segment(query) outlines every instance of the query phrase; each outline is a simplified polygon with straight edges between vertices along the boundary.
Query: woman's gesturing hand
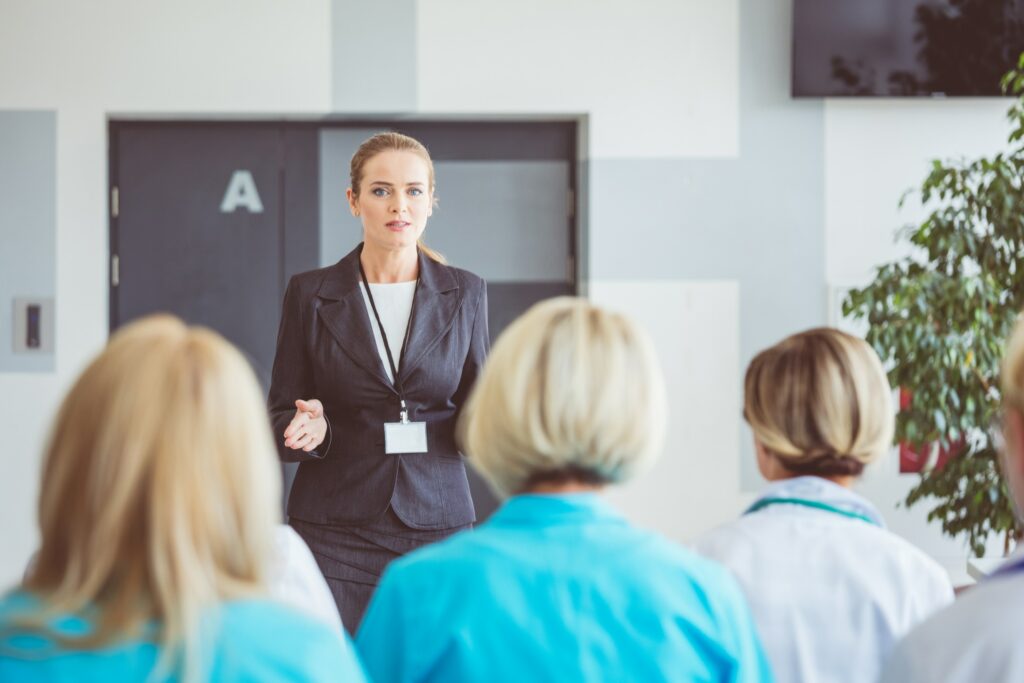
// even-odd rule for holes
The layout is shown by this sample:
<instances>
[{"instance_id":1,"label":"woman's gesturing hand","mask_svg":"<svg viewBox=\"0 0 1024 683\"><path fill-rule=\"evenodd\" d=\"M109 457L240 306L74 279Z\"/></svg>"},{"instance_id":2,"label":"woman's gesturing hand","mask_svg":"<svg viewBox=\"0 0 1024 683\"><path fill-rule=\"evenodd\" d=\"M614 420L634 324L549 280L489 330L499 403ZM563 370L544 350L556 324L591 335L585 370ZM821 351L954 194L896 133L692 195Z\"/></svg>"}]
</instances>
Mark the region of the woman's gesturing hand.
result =
<instances>
[{"instance_id":1,"label":"woman's gesturing hand","mask_svg":"<svg viewBox=\"0 0 1024 683\"><path fill-rule=\"evenodd\" d=\"M285 446L297 450L302 450L308 452L314 449L324 441L327 430L327 424L323 414L323 405L319 400L315 399L295 400L297 410L293 418L284 432Z\"/></svg>"}]
</instances>

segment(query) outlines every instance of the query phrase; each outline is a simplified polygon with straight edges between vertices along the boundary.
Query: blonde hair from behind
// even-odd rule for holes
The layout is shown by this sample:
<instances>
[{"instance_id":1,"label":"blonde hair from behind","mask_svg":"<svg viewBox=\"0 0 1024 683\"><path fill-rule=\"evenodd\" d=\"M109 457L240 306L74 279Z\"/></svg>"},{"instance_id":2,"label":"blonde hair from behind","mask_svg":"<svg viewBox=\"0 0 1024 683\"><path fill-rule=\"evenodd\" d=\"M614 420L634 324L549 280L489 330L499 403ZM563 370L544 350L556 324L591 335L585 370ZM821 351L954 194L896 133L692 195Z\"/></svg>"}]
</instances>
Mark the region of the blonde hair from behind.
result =
<instances>
[{"instance_id":1,"label":"blonde hair from behind","mask_svg":"<svg viewBox=\"0 0 1024 683\"><path fill-rule=\"evenodd\" d=\"M652 463L660 453L665 425L665 391L655 354L645 333L624 316L603 310L579 298L561 297L536 304L507 328L495 345L459 422L462 445L470 460L497 493L503 497L527 491L533 483L577 478L595 484L624 482Z\"/></svg>"},{"instance_id":2,"label":"blonde hair from behind","mask_svg":"<svg viewBox=\"0 0 1024 683\"><path fill-rule=\"evenodd\" d=\"M435 188L435 171L429 152L425 146L414 138L394 131L388 131L375 134L363 142L352 157L350 164L350 186L354 196L359 197L366 163L376 155L388 151L402 151L414 153L422 158L426 163L428 171L429 185L429 191L433 195ZM422 239L418 241L418 248L429 258L441 264L447 264L446 258L439 252L427 246Z\"/></svg>"},{"instance_id":3,"label":"blonde hair from behind","mask_svg":"<svg viewBox=\"0 0 1024 683\"><path fill-rule=\"evenodd\" d=\"M864 340L832 328L817 328L793 335L758 354L747 368L744 392L744 416L752 428L755 438L789 470L797 474L836 475L857 475L868 464L882 456L892 446L895 423L892 393L879 357Z\"/></svg>"},{"instance_id":4,"label":"blonde hair from behind","mask_svg":"<svg viewBox=\"0 0 1024 683\"><path fill-rule=\"evenodd\" d=\"M199 669L199 622L201 611L222 600L262 591L280 503L280 477L262 394L255 376L240 352L213 331L185 325L172 316L158 315L132 323L114 335L103 352L86 368L65 398L56 417L45 456L38 509L42 545L24 588L38 595L45 607L36 624L44 632L46 615L98 608L94 632L79 639L58 638L67 647L92 649L122 637L140 636L145 623L157 619L162 653L158 667L183 671L185 680L196 680Z\"/></svg>"}]
</instances>

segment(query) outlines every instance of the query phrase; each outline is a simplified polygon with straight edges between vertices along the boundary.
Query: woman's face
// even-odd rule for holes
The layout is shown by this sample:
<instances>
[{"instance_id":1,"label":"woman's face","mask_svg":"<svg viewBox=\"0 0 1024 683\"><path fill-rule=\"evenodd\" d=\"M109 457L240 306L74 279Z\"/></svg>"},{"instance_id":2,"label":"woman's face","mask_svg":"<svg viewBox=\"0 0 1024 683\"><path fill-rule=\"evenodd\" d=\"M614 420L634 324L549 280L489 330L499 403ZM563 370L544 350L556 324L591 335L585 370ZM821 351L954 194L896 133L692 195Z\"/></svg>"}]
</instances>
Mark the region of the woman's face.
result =
<instances>
[{"instance_id":1,"label":"woman's face","mask_svg":"<svg viewBox=\"0 0 1024 683\"><path fill-rule=\"evenodd\" d=\"M371 157L364 165L358 198L349 188L347 195L353 215L361 217L365 243L384 250L401 250L414 247L425 228L427 219L432 213L433 199L427 162L416 153L408 151L389 150Z\"/></svg>"}]
</instances>

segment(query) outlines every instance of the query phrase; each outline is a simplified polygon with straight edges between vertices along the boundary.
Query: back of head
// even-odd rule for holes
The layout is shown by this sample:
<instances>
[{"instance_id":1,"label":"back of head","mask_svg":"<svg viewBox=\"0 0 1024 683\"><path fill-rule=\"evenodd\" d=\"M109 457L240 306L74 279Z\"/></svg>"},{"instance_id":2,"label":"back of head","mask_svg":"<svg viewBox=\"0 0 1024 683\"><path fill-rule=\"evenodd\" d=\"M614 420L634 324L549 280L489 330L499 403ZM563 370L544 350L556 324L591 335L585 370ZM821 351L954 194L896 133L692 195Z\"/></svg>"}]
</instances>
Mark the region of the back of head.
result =
<instances>
[{"instance_id":1,"label":"back of head","mask_svg":"<svg viewBox=\"0 0 1024 683\"><path fill-rule=\"evenodd\" d=\"M745 377L744 414L758 440L792 473L823 476L856 475L886 452L892 444L895 421L891 390L878 356L864 340L832 328L818 328L796 334L761 352L751 361Z\"/></svg>"},{"instance_id":2,"label":"back of head","mask_svg":"<svg viewBox=\"0 0 1024 683\"><path fill-rule=\"evenodd\" d=\"M472 462L501 496L525 492L538 483L575 480L593 484L622 482L653 461L661 449L665 418L664 384L650 343L644 333L626 317L605 311L581 299L561 297L536 304L500 335L462 417L460 429L464 448Z\"/></svg>"},{"instance_id":3,"label":"back of head","mask_svg":"<svg viewBox=\"0 0 1024 683\"><path fill-rule=\"evenodd\" d=\"M171 316L153 316L128 325L113 336L105 350L86 368L65 399L56 418L45 457L39 505L42 546L26 585L54 612L76 612L88 606L99 607L99 628L79 646L97 646L154 618L163 624L163 640L169 645L186 638L204 606L261 587L279 504L280 481L267 415L258 384L244 357L219 335L201 328L190 328Z\"/></svg>"}]
</instances>

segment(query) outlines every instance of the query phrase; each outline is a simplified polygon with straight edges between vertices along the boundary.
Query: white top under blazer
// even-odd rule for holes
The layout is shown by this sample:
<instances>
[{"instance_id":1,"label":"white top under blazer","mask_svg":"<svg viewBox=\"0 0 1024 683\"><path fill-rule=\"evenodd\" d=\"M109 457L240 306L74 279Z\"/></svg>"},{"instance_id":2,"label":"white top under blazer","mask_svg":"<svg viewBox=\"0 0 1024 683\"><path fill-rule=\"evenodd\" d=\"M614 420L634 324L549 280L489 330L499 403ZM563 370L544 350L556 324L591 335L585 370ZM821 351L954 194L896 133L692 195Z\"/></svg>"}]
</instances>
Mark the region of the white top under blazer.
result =
<instances>
[{"instance_id":1,"label":"white top under blazer","mask_svg":"<svg viewBox=\"0 0 1024 683\"><path fill-rule=\"evenodd\" d=\"M395 366L400 368L400 359L414 300L416 280L398 283L370 283L370 290L384 329ZM384 341L364 285L360 282L360 288L369 318L370 324L385 373L389 380L394 381L384 345Z\"/></svg>"}]
</instances>

